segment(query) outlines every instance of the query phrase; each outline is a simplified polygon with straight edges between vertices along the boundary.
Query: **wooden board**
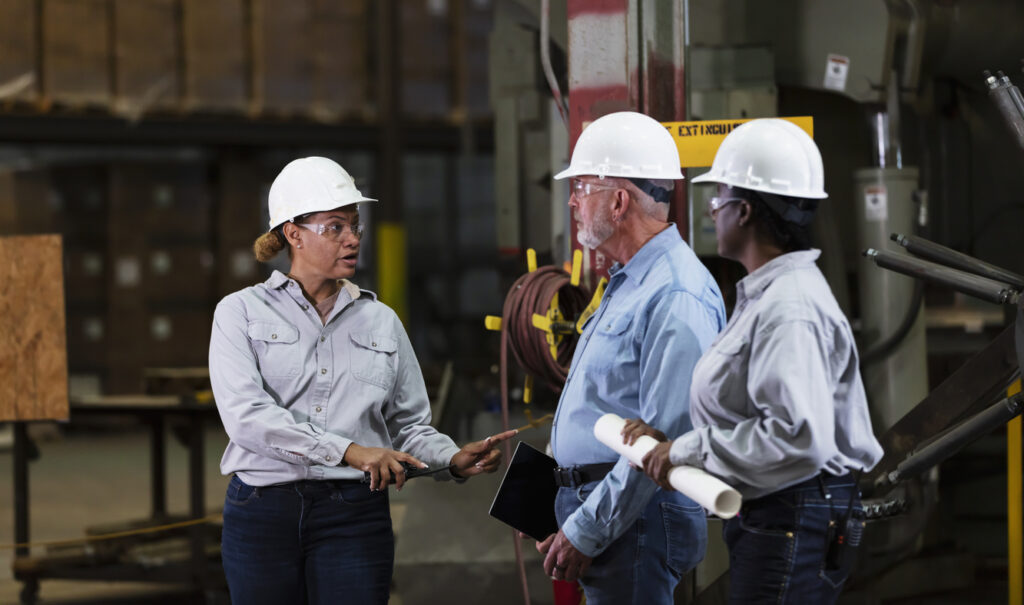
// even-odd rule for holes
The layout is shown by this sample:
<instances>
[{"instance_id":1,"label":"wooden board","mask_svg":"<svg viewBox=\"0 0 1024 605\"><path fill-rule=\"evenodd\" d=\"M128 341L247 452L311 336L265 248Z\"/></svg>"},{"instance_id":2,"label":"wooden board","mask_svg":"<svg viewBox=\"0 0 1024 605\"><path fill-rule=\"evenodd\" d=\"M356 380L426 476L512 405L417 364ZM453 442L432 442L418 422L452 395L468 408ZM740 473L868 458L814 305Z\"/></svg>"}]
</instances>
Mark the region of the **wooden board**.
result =
<instances>
[{"instance_id":1,"label":"wooden board","mask_svg":"<svg viewBox=\"0 0 1024 605\"><path fill-rule=\"evenodd\" d=\"M4 345L0 350L0 421L67 420L69 413L61 237L57 235L0 237L0 340Z\"/></svg>"}]
</instances>

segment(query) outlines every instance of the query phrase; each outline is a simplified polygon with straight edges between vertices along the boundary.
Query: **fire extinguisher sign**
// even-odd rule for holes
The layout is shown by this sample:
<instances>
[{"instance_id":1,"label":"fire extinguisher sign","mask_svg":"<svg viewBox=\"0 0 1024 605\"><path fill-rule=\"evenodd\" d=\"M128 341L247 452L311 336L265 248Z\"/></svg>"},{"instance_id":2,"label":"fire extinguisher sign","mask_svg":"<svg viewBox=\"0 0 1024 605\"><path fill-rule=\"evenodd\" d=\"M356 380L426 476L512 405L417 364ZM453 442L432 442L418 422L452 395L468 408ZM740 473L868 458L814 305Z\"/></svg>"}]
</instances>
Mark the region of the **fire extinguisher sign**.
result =
<instances>
[{"instance_id":1,"label":"fire extinguisher sign","mask_svg":"<svg viewBox=\"0 0 1024 605\"><path fill-rule=\"evenodd\" d=\"M887 220L887 192L886 187L879 185L865 187L864 199L865 219L869 222L881 222Z\"/></svg>"}]
</instances>

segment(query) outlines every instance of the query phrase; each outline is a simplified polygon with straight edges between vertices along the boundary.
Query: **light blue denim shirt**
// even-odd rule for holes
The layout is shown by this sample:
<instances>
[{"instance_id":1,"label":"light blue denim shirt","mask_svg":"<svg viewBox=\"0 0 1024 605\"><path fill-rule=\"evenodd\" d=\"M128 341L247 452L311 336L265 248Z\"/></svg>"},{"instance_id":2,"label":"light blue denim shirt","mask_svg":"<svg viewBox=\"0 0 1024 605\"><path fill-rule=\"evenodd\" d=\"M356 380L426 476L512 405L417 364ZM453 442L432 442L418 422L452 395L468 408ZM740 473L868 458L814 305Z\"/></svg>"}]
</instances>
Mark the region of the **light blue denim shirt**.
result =
<instances>
[{"instance_id":1,"label":"light blue denim shirt","mask_svg":"<svg viewBox=\"0 0 1024 605\"><path fill-rule=\"evenodd\" d=\"M884 453L873 433L854 338L848 322L815 262L821 251L809 250L780 255L748 275L737 284L737 305L728 324L695 368L690 399L695 429L675 440L670 452L671 463L701 467L739 490L745 498L757 498L810 478L822 471L841 476L853 469L871 470Z\"/></svg>"},{"instance_id":2,"label":"light blue denim shirt","mask_svg":"<svg viewBox=\"0 0 1024 605\"><path fill-rule=\"evenodd\" d=\"M691 428L688 398L692 368L727 320L721 294L711 275L680 236L673 224L648 241L624 266L616 264L609 270L610 278L599 307L583 329L560 400L552 430L552 450L559 465L566 466L618 461L616 467L600 482L586 500L563 524L562 530L575 547L588 556L595 557L637 520L658 486L593 436L593 426L599 417L610 412L625 418L638 417L668 435L680 435Z\"/></svg>"},{"instance_id":3,"label":"light blue denim shirt","mask_svg":"<svg viewBox=\"0 0 1024 605\"><path fill-rule=\"evenodd\" d=\"M265 282L226 296L216 307L211 338L209 365L214 398L230 441L219 465L223 474L236 473L246 484L262 486L299 480L358 479L364 474L341 463L350 443L406 451L434 468L447 466L458 448L450 438L430 427L430 409L423 378L407 335L397 315L371 293L345 281L327 321L322 322L315 307L304 298L299 284L277 271Z\"/></svg>"}]
</instances>

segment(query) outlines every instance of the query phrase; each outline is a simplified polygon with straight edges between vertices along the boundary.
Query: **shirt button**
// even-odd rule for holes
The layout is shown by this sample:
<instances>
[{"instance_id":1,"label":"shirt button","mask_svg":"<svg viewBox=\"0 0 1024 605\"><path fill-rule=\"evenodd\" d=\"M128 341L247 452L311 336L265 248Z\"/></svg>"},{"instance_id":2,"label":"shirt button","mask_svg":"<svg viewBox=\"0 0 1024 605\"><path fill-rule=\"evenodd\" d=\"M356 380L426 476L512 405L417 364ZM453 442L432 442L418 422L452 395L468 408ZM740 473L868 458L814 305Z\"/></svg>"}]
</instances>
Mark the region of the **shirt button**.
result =
<instances>
[{"instance_id":1,"label":"shirt button","mask_svg":"<svg viewBox=\"0 0 1024 605\"><path fill-rule=\"evenodd\" d=\"M304 310L308 310L309 306L305 304L303 304L301 308Z\"/></svg>"},{"instance_id":2,"label":"shirt button","mask_svg":"<svg viewBox=\"0 0 1024 605\"><path fill-rule=\"evenodd\" d=\"M320 340L321 342L325 342L326 338L325 336L321 336Z\"/></svg>"},{"instance_id":3,"label":"shirt button","mask_svg":"<svg viewBox=\"0 0 1024 605\"><path fill-rule=\"evenodd\" d=\"M321 374L323 375L327 373L327 369L326 368L322 368L321 370Z\"/></svg>"},{"instance_id":4,"label":"shirt button","mask_svg":"<svg viewBox=\"0 0 1024 605\"><path fill-rule=\"evenodd\" d=\"M319 413L320 412L322 411L322 407L321 406L317 406L315 409L315 411Z\"/></svg>"},{"instance_id":5,"label":"shirt button","mask_svg":"<svg viewBox=\"0 0 1024 605\"><path fill-rule=\"evenodd\" d=\"M330 462L332 461L332 457L330 456L328 456L324 459L328 462Z\"/></svg>"},{"instance_id":6,"label":"shirt button","mask_svg":"<svg viewBox=\"0 0 1024 605\"><path fill-rule=\"evenodd\" d=\"M272 334L271 338L273 339L277 339L277 334Z\"/></svg>"}]
</instances>

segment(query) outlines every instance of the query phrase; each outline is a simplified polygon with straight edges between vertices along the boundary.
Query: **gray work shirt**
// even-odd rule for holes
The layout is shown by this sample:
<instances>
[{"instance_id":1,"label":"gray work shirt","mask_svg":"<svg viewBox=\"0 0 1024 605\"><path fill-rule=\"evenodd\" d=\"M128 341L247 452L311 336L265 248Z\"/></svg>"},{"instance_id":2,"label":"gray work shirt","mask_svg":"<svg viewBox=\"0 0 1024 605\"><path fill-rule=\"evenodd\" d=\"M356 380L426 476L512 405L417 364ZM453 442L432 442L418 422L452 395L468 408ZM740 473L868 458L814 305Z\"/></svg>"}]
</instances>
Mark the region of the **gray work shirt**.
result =
<instances>
[{"instance_id":1,"label":"gray work shirt","mask_svg":"<svg viewBox=\"0 0 1024 605\"><path fill-rule=\"evenodd\" d=\"M701 467L738 489L745 498L757 498L810 478L823 471L842 476L852 469L870 470L884 454L873 434L852 331L816 263L820 250L787 253L760 267L737 284L737 302L732 318L694 369L690 398L693 430L676 439L670 451L671 463Z\"/></svg>"},{"instance_id":2,"label":"gray work shirt","mask_svg":"<svg viewBox=\"0 0 1024 605\"><path fill-rule=\"evenodd\" d=\"M215 310L209 361L211 383L220 416L230 440L219 466L224 475L235 473L248 484L262 486L298 480L359 479L364 472L341 464L347 447L354 442L362 446L394 449L409 453L434 468L447 466L458 448L450 438L431 427L429 402L422 375L405 330L396 314L372 294L344 280L333 310L324 321L304 297L299 284L277 271L265 282L224 297Z\"/></svg>"}]
</instances>

